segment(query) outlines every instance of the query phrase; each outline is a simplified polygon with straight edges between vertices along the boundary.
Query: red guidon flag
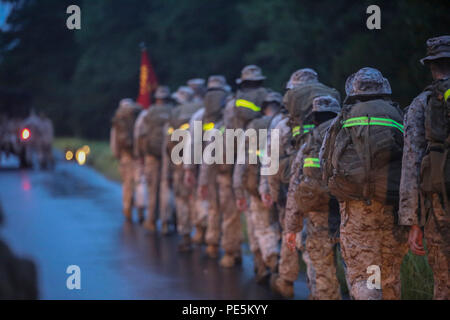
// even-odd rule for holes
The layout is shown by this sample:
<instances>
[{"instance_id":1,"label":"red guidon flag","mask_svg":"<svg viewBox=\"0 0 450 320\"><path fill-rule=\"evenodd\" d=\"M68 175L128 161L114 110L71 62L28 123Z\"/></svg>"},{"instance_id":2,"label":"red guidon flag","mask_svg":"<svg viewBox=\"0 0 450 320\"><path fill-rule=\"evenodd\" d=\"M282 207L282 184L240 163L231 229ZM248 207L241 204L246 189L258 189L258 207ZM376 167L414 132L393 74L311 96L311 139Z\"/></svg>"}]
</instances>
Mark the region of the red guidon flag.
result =
<instances>
[{"instance_id":1,"label":"red guidon flag","mask_svg":"<svg viewBox=\"0 0 450 320\"><path fill-rule=\"evenodd\" d=\"M139 90L139 94L137 99L137 103L139 103L145 110L149 107L151 103L151 99L150 94L156 89L157 85L157 79L152 65L148 56L147 50L145 46L143 46L141 52L141 64L140 69Z\"/></svg>"}]
</instances>

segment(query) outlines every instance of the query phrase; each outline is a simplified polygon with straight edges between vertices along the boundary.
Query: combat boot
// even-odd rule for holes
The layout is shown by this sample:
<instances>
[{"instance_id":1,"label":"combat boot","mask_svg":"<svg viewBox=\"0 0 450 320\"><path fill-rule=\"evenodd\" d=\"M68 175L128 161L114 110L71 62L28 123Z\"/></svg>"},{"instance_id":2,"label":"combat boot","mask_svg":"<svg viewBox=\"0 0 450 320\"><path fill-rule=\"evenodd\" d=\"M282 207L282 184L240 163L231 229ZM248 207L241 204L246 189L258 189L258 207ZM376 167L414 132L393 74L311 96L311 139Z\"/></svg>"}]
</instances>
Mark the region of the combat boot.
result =
<instances>
[{"instance_id":1,"label":"combat boot","mask_svg":"<svg viewBox=\"0 0 450 320\"><path fill-rule=\"evenodd\" d=\"M181 243L179 243L178 247L178 251L181 252L187 252L191 250L192 249L191 244L191 240L190 235L184 235L182 239Z\"/></svg>"},{"instance_id":2,"label":"combat boot","mask_svg":"<svg viewBox=\"0 0 450 320\"><path fill-rule=\"evenodd\" d=\"M144 222L145 218L145 209L143 208L139 208L137 209L138 211L138 223L141 224Z\"/></svg>"},{"instance_id":3,"label":"combat boot","mask_svg":"<svg viewBox=\"0 0 450 320\"><path fill-rule=\"evenodd\" d=\"M254 265L255 279L257 283L261 284L267 281L270 274L265 264L260 251L259 250L254 253Z\"/></svg>"},{"instance_id":4,"label":"combat boot","mask_svg":"<svg viewBox=\"0 0 450 320\"><path fill-rule=\"evenodd\" d=\"M204 244L205 232L205 228L203 227L197 227L196 230L196 232L192 240L193 243L197 245L201 245Z\"/></svg>"},{"instance_id":5,"label":"combat boot","mask_svg":"<svg viewBox=\"0 0 450 320\"><path fill-rule=\"evenodd\" d=\"M156 226L155 222L147 219L144 223L144 228L151 232L155 232L156 230Z\"/></svg>"},{"instance_id":6,"label":"combat boot","mask_svg":"<svg viewBox=\"0 0 450 320\"><path fill-rule=\"evenodd\" d=\"M219 263L220 265L221 266L225 268L229 268L233 267L236 263L238 259L238 258L235 253L225 253L225 254L221 259Z\"/></svg>"},{"instance_id":7,"label":"combat boot","mask_svg":"<svg viewBox=\"0 0 450 320\"><path fill-rule=\"evenodd\" d=\"M208 245L206 249L206 253L210 258L214 259L218 258L219 254L219 247L216 245Z\"/></svg>"},{"instance_id":8,"label":"combat boot","mask_svg":"<svg viewBox=\"0 0 450 320\"><path fill-rule=\"evenodd\" d=\"M123 211L124 216L127 221L131 222L132 220L132 209L130 208L124 208Z\"/></svg>"},{"instance_id":9,"label":"combat boot","mask_svg":"<svg viewBox=\"0 0 450 320\"><path fill-rule=\"evenodd\" d=\"M161 231L162 235L166 236L167 235L169 234L169 227L167 222L163 222L162 224Z\"/></svg>"},{"instance_id":10,"label":"combat boot","mask_svg":"<svg viewBox=\"0 0 450 320\"><path fill-rule=\"evenodd\" d=\"M270 281L271 290L281 295L285 298L293 298L294 294L294 287L293 282L288 281L283 279L278 275L276 274L272 274Z\"/></svg>"}]
</instances>

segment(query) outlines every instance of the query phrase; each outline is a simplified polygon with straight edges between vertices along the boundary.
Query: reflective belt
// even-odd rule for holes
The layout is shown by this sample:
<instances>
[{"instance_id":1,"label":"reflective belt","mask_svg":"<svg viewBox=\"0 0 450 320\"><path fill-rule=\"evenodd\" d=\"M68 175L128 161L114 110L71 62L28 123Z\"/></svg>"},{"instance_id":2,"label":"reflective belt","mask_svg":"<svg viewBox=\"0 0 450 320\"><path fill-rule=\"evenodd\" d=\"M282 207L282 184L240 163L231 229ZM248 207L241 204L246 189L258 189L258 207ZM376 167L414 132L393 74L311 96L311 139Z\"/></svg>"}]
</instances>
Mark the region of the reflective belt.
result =
<instances>
[{"instance_id":1,"label":"reflective belt","mask_svg":"<svg viewBox=\"0 0 450 320\"><path fill-rule=\"evenodd\" d=\"M450 89L448 89L444 94L444 99L447 103L447 101L450 95Z\"/></svg>"},{"instance_id":2,"label":"reflective belt","mask_svg":"<svg viewBox=\"0 0 450 320\"><path fill-rule=\"evenodd\" d=\"M207 123L203 124L203 129L204 131L208 131L214 128L215 126L216 125L212 122Z\"/></svg>"},{"instance_id":3,"label":"reflective belt","mask_svg":"<svg viewBox=\"0 0 450 320\"><path fill-rule=\"evenodd\" d=\"M306 133L313 129L314 129L315 125L311 124L308 124L303 126L303 133ZM300 134L300 126L297 126L292 128L292 133L293 137L298 136L296 135Z\"/></svg>"},{"instance_id":4,"label":"reflective belt","mask_svg":"<svg viewBox=\"0 0 450 320\"><path fill-rule=\"evenodd\" d=\"M319 158L305 158L303 167L305 168L308 167L320 168L320 162Z\"/></svg>"},{"instance_id":5,"label":"reflective belt","mask_svg":"<svg viewBox=\"0 0 450 320\"><path fill-rule=\"evenodd\" d=\"M253 111L257 112L261 111L261 108L257 106L252 102L247 100L241 99L237 99L235 103L235 106L238 107L242 107L250 109Z\"/></svg>"},{"instance_id":6,"label":"reflective belt","mask_svg":"<svg viewBox=\"0 0 450 320\"><path fill-rule=\"evenodd\" d=\"M306 133L313 129L314 129L315 125L311 124L309 125L304 125L303 128L303 133Z\"/></svg>"},{"instance_id":7,"label":"reflective belt","mask_svg":"<svg viewBox=\"0 0 450 320\"><path fill-rule=\"evenodd\" d=\"M376 125L392 127L396 128L402 132L403 134L403 129L404 129L403 125L391 119L386 118L370 117L354 117L356 118L351 118L344 121L343 126L344 128L363 125Z\"/></svg>"}]
</instances>

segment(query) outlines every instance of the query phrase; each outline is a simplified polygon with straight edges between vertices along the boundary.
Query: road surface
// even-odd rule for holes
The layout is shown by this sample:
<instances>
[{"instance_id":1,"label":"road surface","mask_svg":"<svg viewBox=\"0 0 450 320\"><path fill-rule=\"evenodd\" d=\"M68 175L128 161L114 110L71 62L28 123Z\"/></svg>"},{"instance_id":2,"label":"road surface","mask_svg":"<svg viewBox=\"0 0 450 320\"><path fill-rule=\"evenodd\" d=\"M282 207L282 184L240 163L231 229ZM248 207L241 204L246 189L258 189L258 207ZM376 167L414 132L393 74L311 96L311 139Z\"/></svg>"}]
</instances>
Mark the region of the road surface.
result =
<instances>
[{"instance_id":1,"label":"road surface","mask_svg":"<svg viewBox=\"0 0 450 320\"><path fill-rule=\"evenodd\" d=\"M176 234L166 237L150 234L137 224L125 223L121 213L121 192L119 184L108 180L91 168L59 160L54 171L19 170L14 159L0 163L0 199L5 215L5 224L0 230L0 235L18 255L34 259L38 268L40 298L45 299L278 299L267 286L256 284L253 278L253 264L247 246L243 246L244 255L243 264L231 269L220 268L215 260L208 259L201 248L197 248L191 253L177 253L178 238ZM69 265L78 265L81 271L81 290L69 290L65 284L69 275L65 272ZM295 285L296 299L307 299L308 291L303 273Z\"/></svg>"}]
</instances>

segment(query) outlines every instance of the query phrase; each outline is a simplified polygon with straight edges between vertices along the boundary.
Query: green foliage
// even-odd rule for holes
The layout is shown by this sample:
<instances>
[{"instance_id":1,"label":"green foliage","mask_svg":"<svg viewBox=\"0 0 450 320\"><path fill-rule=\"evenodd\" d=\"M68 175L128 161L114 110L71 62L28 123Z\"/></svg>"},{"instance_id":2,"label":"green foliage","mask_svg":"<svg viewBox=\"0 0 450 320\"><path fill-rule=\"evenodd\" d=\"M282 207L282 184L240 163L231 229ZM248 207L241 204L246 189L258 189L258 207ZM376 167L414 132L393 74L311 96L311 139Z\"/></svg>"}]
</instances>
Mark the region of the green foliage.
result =
<instances>
[{"instance_id":1,"label":"green foliage","mask_svg":"<svg viewBox=\"0 0 450 320\"><path fill-rule=\"evenodd\" d=\"M351 1L250 0L246 1L232 0L98 0L94 1L6 0L15 6L8 20L10 28L0 32L0 85L26 91L34 96L34 106L47 112L55 122L57 134L81 136L91 138L107 138L111 118L120 98L137 96L140 54L139 43L145 41L160 83L170 85L173 90L190 78L220 73L225 75L232 86L244 64L259 64L268 78L265 85L281 92L291 73L299 68L311 67L317 70L322 81L335 87L343 93L345 78L365 65L379 68L391 83L394 98L404 107L430 82L429 71L417 62L425 53L425 42L427 38L448 33L448 1L440 0L429 2L418 0L378 1L381 11L381 30L367 30L366 25L366 8L373 2L366 0L357 2ZM81 8L81 30L68 30L65 25L67 5L77 2Z\"/></svg>"}]
</instances>

